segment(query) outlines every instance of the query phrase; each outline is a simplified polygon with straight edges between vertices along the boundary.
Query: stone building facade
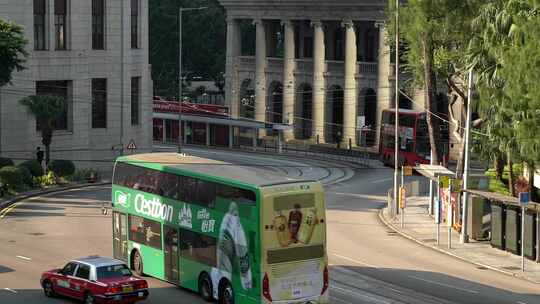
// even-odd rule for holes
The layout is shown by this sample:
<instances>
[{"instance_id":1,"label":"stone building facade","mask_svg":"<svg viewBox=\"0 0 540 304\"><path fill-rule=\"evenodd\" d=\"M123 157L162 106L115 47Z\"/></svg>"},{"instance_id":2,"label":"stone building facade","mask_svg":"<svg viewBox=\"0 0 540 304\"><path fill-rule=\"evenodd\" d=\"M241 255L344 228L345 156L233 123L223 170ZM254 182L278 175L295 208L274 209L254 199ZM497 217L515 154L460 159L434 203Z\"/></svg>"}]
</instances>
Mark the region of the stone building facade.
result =
<instances>
[{"instance_id":1,"label":"stone building facade","mask_svg":"<svg viewBox=\"0 0 540 304\"><path fill-rule=\"evenodd\" d=\"M360 130L367 125L370 129L368 135L372 146L376 147L382 110L393 107L393 95L394 71L389 47L386 41L385 18L386 0L342 0L326 1L304 0L276 1L270 0L220 0L227 13L226 97L234 117L253 119L273 123L293 123L294 129L284 133L285 140L306 139L320 143L333 143L340 141L346 145L350 143L354 146L360 142ZM246 31L255 31L255 54L246 53ZM410 108L415 109L421 105L411 103Z\"/></svg>"},{"instance_id":2,"label":"stone building facade","mask_svg":"<svg viewBox=\"0 0 540 304\"><path fill-rule=\"evenodd\" d=\"M11 85L0 88L0 152L2 156L17 158L33 158L37 146L41 146L41 137L35 120L18 101L28 95L44 94L61 95L67 100L66 114L57 122L51 147L51 159L72 159L78 167L92 167L104 170L112 167L110 160L119 154L122 146L126 147L131 140L135 142L138 152L151 150L152 92L152 83L148 58L148 0L101 0L81 1L59 0L3 0L0 6L0 17L14 22L24 27L29 55L25 64L26 69L15 74Z\"/></svg>"}]
</instances>

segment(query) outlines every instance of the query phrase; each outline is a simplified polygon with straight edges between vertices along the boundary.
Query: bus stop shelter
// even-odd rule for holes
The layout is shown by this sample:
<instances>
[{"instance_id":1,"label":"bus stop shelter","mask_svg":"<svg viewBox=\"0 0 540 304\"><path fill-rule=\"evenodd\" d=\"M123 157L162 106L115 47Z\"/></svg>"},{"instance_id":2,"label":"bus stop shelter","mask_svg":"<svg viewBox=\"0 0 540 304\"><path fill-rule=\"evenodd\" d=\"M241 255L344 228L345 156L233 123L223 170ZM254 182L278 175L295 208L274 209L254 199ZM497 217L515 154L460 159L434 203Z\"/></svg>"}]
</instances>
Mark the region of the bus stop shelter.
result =
<instances>
[{"instance_id":1,"label":"bus stop shelter","mask_svg":"<svg viewBox=\"0 0 540 304\"><path fill-rule=\"evenodd\" d=\"M426 177L430 180L429 192L430 202L429 208L429 212L432 216L434 208L434 191L433 182L437 183L439 177L444 176L454 177L456 173L443 166L439 165L433 165L421 164L414 168L418 173Z\"/></svg>"}]
</instances>

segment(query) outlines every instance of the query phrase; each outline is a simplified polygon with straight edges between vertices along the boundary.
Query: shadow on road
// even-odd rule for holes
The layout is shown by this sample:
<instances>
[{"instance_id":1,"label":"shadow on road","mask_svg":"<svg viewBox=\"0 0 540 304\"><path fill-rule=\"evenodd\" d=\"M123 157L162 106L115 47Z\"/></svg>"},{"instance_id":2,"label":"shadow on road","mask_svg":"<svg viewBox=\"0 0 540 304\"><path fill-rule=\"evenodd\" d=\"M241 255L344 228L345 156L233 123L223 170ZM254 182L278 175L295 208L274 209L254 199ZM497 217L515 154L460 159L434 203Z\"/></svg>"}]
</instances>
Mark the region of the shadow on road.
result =
<instances>
[{"instance_id":1,"label":"shadow on road","mask_svg":"<svg viewBox=\"0 0 540 304\"><path fill-rule=\"evenodd\" d=\"M424 303L424 300L434 300L425 303L438 303L437 299L442 302L471 304L486 303L492 304L521 303L531 304L540 303L540 288L535 284L508 277L508 280L515 280L513 285L519 285L522 290L527 290L527 292L517 292L509 286L500 288L441 273L426 271L403 269L344 266L335 266L331 268L331 278L335 279L341 285L349 286L352 290L361 284L357 281L346 280L341 282L340 277L346 278L358 274L358 279L365 281L372 287L365 291L371 294L398 301L404 301L398 303L413 303L407 297L417 298L416 303ZM479 271L490 271L477 269Z\"/></svg>"},{"instance_id":2,"label":"shadow on road","mask_svg":"<svg viewBox=\"0 0 540 304\"><path fill-rule=\"evenodd\" d=\"M66 303L70 304L81 303L79 300L68 298L69 297L58 296L54 298L49 298L44 295L41 289L20 289L10 290L0 289L0 303L5 304L18 304L22 303L27 304L53 304ZM149 289L150 295L148 299L137 303L146 304L154 303L159 304L197 304L208 303L199 298L198 294L192 292L181 288L170 285L170 287L152 288Z\"/></svg>"}]
</instances>

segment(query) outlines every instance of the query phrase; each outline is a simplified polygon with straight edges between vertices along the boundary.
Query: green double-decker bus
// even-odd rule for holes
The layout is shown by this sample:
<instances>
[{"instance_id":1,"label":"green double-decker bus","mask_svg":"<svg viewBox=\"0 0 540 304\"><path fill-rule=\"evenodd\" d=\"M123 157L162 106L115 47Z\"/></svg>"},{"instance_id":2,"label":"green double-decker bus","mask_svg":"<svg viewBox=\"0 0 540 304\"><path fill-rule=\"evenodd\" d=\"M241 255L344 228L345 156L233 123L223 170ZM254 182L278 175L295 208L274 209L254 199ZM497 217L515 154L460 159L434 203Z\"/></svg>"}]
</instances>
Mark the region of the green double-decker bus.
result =
<instances>
[{"instance_id":1,"label":"green double-decker bus","mask_svg":"<svg viewBox=\"0 0 540 304\"><path fill-rule=\"evenodd\" d=\"M206 300L216 300L220 303L328 303L328 263L326 251L326 224L323 186L317 181L296 179L264 170L207 159L173 153L150 153L119 157L115 163L112 190L113 218L113 253L115 258L126 261L136 273L148 275L197 292Z\"/></svg>"}]
</instances>

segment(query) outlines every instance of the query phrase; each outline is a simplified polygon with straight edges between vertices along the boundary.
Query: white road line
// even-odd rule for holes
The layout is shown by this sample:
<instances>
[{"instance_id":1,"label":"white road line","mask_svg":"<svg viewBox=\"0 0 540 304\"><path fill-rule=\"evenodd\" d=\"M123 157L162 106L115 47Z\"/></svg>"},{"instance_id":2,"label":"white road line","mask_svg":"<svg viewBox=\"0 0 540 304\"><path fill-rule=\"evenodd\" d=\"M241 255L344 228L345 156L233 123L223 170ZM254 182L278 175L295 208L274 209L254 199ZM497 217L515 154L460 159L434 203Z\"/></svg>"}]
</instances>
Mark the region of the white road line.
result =
<instances>
[{"instance_id":1,"label":"white road line","mask_svg":"<svg viewBox=\"0 0 540 304\"><path fill-rule=\"evenodd\" d=\"M350 258L349 257L333 253L335 254L332 254L336 257L346 260L347 260L354 263L378 269L378 267L367 263Z\"/></svg>"},{"instance_id":2,"label":"white road line","mask_svg":"<svg viewBox=\"0 0 540 304\"><path fill-rule=\"evenodd\" d=\"M383 179L376 180L369 182L372 183L379 183L383 182L390 181L393 179L391 178L385 178Z\"/></svg>"},{"instance_id":3,"label":"white road line","mask_svg":"<svg viewBox=\"0 0 540 304\"><path fill-rule=\"evenodd\" d=\"M390 302L379 299L363 294L347 289L335 286L332 286L329 288L334 289L340 291L340 292L350 294L359 297L367 299L371 302L369 303L379 303L390 304Z\"/></svg>"},{"instance_id":4,"label":"white road line","mask_svg":"<svg viewBox=\"0 0 540 304\"><path fill-rule=\"evenodd\" d=\"M18 292L10 288L4 288L4 290L11 292L15 294L19 293Z\"/></svg>"},{"instance_id":5,"label":"white road line","mask_svg":"<svg viewBox=\"0 0 540 304\"><path fill-rule=\"evenodd\" d=\"M528 304L526 302L518 301L515 303L520 304Z\"/></svg>"},{"instance_id":6,"label":"white road line","mask_svg":"<svg viewBox=\"0 0 540 304\"><path fill-rule=\"evenodd\" d=\"M461 291L474 294L478 294L479 293L478 291L462 288L455 286L447 284L434 281L426 279L421 278L416 276L409 276L407 277L422 281L437 285L450 288Z\"/></svg>"},{"instance_id":7,"label":"white road line","mask_svg":"<svg viewBox=\"0 0 540 304\"><path fill-rule=\"evenodd\" d=\"M19 255L16 256L16 257L24 260L31 261L32 259L31 258Z\"/></svg>"}]
</instances>

